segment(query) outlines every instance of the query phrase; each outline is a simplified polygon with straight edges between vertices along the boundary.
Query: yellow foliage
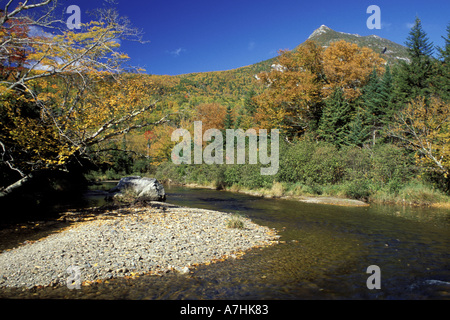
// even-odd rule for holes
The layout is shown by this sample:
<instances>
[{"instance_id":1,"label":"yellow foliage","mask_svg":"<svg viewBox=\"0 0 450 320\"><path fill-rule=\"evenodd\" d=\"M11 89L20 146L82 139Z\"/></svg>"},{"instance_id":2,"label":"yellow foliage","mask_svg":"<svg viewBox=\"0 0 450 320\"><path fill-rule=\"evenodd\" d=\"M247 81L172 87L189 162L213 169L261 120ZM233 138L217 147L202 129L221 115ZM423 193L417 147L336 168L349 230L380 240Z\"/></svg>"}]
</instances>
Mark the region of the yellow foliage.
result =
<instances>
[{"instance_id":1,"label":"yellow foliage","mask_svg":"<svg viewBox=\"0 0 450 320\"><path fill-rule=\"evenodd\" d=\"M28 60L39 61L39 70L30 70L29 76L19 88L9 89L10 85L6 81L0 85L0 92L3 120L0 140L7 146L15 166L25 173L36 169L62 167L78 152L83 153L90 147L109 138L127 133L130 129L152 120L157 115L150 115L154 110L153 99L157 89L151 78L134 74L121 74L117 72L121 63L130 58L125 54L117 51L120 45L116 39L120 36L114 23L93 22L84 25L85 30L78 32L67 31L52 37L38 37L30 38Z\"/></svg>"},{"instance_id":2,"label":"yellow foliage","mask_svg":"<svg viewBox=\"0 0 450 320\"><path fill-rule=\"evenodd\" d=\"M337 86L344 90L345 97L349 100L353 100L361 95L360 88L366 85L370 74L371 74L375 68L378 74L382 74L384 70L383 66L385 62L381 57L370 49L365 47L361 48L355 44L354 45L343 40L332 43L324 52L323 59L323 70L329 86L324 87L323 93L325 97L329 97Z\"/></svg>"},{"instance_id":3,"label":"yellow foliage","mask_svg":"<svg viewBox=\"0 0 450 320\"><path fill-rule=\"evenodd\" d=\"M427 102L425 98L418 98L403 108L400 112L396 114L396 123L391 129L391 135L400 139L408 144L413 150L417 151L416 160L418 164L427 168L440 172L443 176L447 178L450 172L450 104L432 96Z\"/></svg>"},{"instance_id":4,"label":"yellow foliage","mask_svg":"<svg viewBox=\"0 0 450 320\"><path fill-rule=\"evenodd\" d=\"M352 100L360 95L360 88L366 84L370 73L375 69L381 74L383 70L384 60L371 50L367 48L360 48L356 45L343 41L332 43L328 48L324 49L312 41L308 41L295 50L281 52L278 62L269 73L265 72L258 75L261 82L267 86L266 90L256 98L259 108L256 120L259 126L266 128L292 128L298 132L302 132L308 127L310 120L315 118L319 112L321 102L325 99L338 87L342 88L347 99Z\"/></svg>"},{"instance_id":5,"label":"yellow foliage","mask_svg":"<svg viewBox=\"0 0 450 320\"><path fill-rule=\"evenodd\" d=\"M259 77L263 83L267 85L268 89L255 99L260 107L256 120L260 127L270 129L275 127L279 128L297 126L304 126L311 116L312 109L320 100L321 88L320 77L323 72L321 62L323 53L323 49L311 41L307 41L305 45L298 48L293 52L286 51L281 54L278 65L269 73L261 73Z\"/></svg>"}]
</instances>

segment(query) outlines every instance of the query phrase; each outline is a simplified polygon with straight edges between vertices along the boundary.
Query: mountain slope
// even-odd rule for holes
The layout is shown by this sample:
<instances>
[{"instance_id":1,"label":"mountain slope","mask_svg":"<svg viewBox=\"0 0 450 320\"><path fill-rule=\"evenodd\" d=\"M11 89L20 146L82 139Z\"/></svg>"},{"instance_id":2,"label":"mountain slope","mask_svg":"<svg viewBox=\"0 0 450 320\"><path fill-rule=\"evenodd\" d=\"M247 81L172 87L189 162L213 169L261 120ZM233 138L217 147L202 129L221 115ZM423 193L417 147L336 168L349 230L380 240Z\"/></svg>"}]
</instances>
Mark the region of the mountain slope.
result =
<instances>
[{"instance_id":1,"label":"mountain slope","mask_svg":"<svg viewBox=\"0 0 450 320\"><path fill-rule=\"evenodd\" d=\"M261 90L254 77L259 73L265 71L270 71L273 65L277 63L277 57L247 66L231 70L214 72L194 73L170 77L171 84L166 88L170 93L170 100L175 101L181 106L194 106L200 103L213 101L227 105L242 106L244 102L244 97L248 92ZM368 36L363 36L335 31L323 25L313 32L308 39L316 41L320 45L324 47L328 46L333 42L341 40L356 44L361 47L368 47L378 53L386 60L393 64L399 61L404 60L408 61L408 56L406 47L374 35ZM306 41L299 45L303 45Z\"/></svg>"},{"instance_id":2,"label":"mountain slope","mask_svg":"<svg viewBox=\"0 0 450 320\"><path fill-rule=\"evenodd\" d=\"M351 34L335 31L324 25L313 32L307 40L312 40L325 47L329 46L333 42L341 40L356 44L360 47L367 47L371 49L375 52L381 54L383 58L391 62L402 60L409 61L408 56L407 48L399 44L375 35L363 36L356 34Z\"/></svg>"},{"instance_id":3,"label":"mountain slope","mask_svg":"<svg viewBox=\"0 0 450 320\"><path fill-rule=\"evenodd\" d=\"M351 34L335 31L324 25L314 31L307 40L312 40L324 47L328 47L332 43L337 41L344 40L348 42L357 44L360 47L367 47L371 49L382 56L382 58L393 64L402 60L409 61L407 49L406 47L375 35L363 36L356 34ZM248 72L251 77L262 71L269 71L272 65L276 63L277 57L254 64L237 69L241 72ZM306 41L298 46L301 47Z\"/></svg>"}]
</instances>

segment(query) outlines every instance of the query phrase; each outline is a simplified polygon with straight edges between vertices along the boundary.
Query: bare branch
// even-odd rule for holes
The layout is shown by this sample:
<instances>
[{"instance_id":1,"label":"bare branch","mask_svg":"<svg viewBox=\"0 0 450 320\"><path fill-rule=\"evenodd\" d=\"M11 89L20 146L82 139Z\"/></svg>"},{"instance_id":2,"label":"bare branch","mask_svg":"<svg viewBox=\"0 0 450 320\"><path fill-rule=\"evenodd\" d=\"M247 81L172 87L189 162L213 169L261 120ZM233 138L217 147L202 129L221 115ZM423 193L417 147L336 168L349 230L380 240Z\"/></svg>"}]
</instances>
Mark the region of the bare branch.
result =
<instances>
[{"instance_id":1,"label":"bare branch","mask_svg":"<svg viewBox=\"0 0 450 320\"><path fill-rule=\"evenodd\" d=\"M133 130L154 126L169 122L171 120L166 120L173 114L169 114L160 119L159 121L141 124L134 124L124 129L112 132L100 138L97 138L109 128L113 127L126 122L155 107L155 104L142 108L142 109L120 119L115 121L110 120L106 123L94 134L83 141L83 145L89 146L103 142L112 138L129 132Z\"/></svg>"}]
</instances>

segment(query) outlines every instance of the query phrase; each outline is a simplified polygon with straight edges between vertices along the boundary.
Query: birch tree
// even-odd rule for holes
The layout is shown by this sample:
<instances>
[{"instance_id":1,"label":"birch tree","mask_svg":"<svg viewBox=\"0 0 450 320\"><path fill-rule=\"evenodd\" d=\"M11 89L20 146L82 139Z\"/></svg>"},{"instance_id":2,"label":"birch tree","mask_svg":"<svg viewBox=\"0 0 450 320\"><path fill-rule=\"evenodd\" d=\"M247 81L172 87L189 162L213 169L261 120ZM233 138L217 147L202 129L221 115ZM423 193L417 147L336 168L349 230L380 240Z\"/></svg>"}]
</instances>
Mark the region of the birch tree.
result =
<instances>
[{"instance_id":1,"label":"birch tree","mask_svg":"<svg viewBox=\"0 0 450 320\"><path fill-rule=\"evenodd\" d=\"M129 21L119 16L113 8L96 9L93 21L80 24L80 30L70 30L66 25L62 14L58 17L59 6L57 0L25 1L20 3L9 0L0 13L0 118L2 125L0 131L0 170L10 170L17 181L10 180L7 185L3 180L3 195L8 194L32 177L37 172L47 170L67 170L68 165L88 156L92 150L99 151L99 147L106 141L134 130L167 122L168 116L156 111L155 93L157 89L149 77L135 74L140 71L127 66L129 57L120 50L120 42L126 40L142 42L142 33L131 26Z\"/></svg>"}]
</instances>

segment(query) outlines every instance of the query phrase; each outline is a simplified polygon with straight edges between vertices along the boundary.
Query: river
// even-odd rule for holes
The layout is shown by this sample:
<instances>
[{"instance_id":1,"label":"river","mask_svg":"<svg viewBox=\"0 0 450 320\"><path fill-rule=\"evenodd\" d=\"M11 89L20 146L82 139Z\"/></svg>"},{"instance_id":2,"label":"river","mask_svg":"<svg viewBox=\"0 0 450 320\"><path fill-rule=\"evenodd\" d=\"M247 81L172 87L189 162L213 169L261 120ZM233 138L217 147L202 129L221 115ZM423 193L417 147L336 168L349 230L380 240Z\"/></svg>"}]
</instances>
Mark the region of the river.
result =
<instances>
[{"instance_id":1,"label":"river","mask_svg":"<svg viewBox=\"0 0 450 320\"><path fill-rule=\"evenodd\" d=\"M368 207L345 207L304 203L292 200L266 199L243 194L205 189L197 189L175 186L165 186L167 202L179 205L243 214L259 224L277 229L281 237L280 244L266 248L252 250L240 260L231 260L197 268L188 276L169 274L163 277L143 276L136 279L119 279L70 293L66 288L55 289L49 288L29 294L45 298L121 299L139 300L144 299L205 299L212 300L229 299L233 300L250 299L300 300L311 299L450 299L449 236L450 210L439 209L372 205ZM374 265L379 267L381 289L368 289L367 281L371 274L367 273L367 268ZM83 205L95 205L102 204L103 195L91 192ZM112 185L104 184L105 190Z\"/></svg>"}]
</instances>

